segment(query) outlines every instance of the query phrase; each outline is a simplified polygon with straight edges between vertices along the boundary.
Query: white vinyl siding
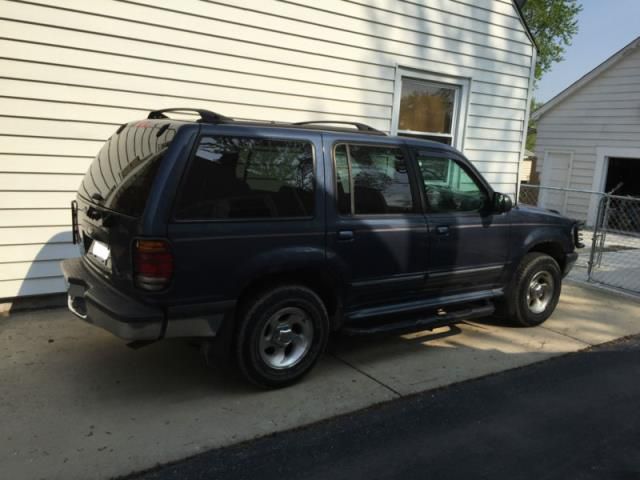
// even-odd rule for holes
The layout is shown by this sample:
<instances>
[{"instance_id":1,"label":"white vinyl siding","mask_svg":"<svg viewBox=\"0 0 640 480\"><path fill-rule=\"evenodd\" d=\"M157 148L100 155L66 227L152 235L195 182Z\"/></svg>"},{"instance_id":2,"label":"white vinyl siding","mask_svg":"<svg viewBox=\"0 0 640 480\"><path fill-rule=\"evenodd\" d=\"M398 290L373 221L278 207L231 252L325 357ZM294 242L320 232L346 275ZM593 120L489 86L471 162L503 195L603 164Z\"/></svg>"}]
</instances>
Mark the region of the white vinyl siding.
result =
<instances>
[{"instance_id":1,"label":"white vinyl siding","mask_svg":"<svg viewBox=\"0 0 640 480\"><path fill-rule=\"evenodd\" d=\"M469 82L467 114L464 123L464 151L498 190L514 194L521 137L528 95L533 46L510 0L428 0L279 1L227 0L206 1L134 0L129 1L37 0L28 3L0 0L0 47L2 51L0 89L0 279L0 298L64 291L56 261L76 254L70 242L68 206L86 169L104 141L124 122L145 117L150 110L177 106L205 108L240 119L294 121L331 119L360 121L387 132L391 129L396 67L463 79Z\"/></svg>"},{"instance_id":2,"label":"white vinyl siding","mask_svg":"<svg viewBox=\"0 0 640 480\"><path fill-rule=\"evenodd\" d=\"M616 63L542 115L537 126L536 154L538 159L538 171L543 172L546 152L556 149L569 150L573 152L573 166L568 187L576 189L592 190L595 173L598 148L611 148L640 149L640 65L640 50L636 48ZM588 194L571 193L568 198L566 214L578 218L584 218L589 210L590 198Z\"/></svg>"}]
</instances>

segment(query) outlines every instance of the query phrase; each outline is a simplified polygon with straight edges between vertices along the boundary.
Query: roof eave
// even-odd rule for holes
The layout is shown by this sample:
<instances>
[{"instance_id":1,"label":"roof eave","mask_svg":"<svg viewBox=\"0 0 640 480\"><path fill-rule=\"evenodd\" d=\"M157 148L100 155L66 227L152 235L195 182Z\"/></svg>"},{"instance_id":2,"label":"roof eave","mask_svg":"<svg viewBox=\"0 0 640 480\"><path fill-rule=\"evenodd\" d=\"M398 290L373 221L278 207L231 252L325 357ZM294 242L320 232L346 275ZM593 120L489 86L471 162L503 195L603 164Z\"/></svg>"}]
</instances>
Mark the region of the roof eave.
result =
<instances>
[{"instance_id":1,"label":"roof eave","mask_svg":"<svg viewBox=\"0 0 640 480\"><path fill-rule=\"evenodd\" d=\"M531 41L534 48L539 52L539 49L535 39L523 14L522 9L528 0L513 0L512 4L518 14L520 20L524 27L527 35Z\"/></svg>"},{"instance_id":2,"label":"roof eave","mask_svg":"<svg viewBox=\"0 0 640 480\"><path fill-rule=\"evenodd\" d=\"M573 83L566 88L547 102L541 107L531 114L532 120L537 120L547 112L552 109L571 95L604 72L637 48L640 47L640 37L638 37L631 42Z\"/></svg>"}]
</instances>

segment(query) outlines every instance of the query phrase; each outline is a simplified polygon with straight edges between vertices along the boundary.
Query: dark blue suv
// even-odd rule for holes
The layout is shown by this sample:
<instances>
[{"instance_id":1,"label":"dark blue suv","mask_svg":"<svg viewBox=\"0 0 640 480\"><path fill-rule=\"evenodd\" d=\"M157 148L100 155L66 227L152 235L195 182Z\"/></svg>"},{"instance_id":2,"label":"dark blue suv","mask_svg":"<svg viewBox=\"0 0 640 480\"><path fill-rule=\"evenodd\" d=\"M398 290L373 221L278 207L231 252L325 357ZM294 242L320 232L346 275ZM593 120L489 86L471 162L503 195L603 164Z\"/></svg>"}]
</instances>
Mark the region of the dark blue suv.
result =
<instances>
[{"instance_id":1,"label":"dark blue suv","mask_svg":"<svg viewBox=\"0 0 640 480\"><path fill-rule=\"evenodd\" d=\"M208 351L227 351L248 379L262 386L279 387L292 383L309 371L325 348L330 332L339 330L350 335L417 330L496 313L522 326L537 326L549 317L558 302L562 278L575 262L580 239L577 223L551 211L512 206L508 196L497 193L459 152L447 145L404 137L392 137L359 123L338 127L341 122L288 124L240 122L200 109L198 122L166 118L173 109L151 112L146 120L123 124L104 145L85 176L72 207L74 241L80 246L82 257L61 262L68 288L68 306L77 316L137 345L173 337L198 338Z\"/></svg>"}]
</instances>

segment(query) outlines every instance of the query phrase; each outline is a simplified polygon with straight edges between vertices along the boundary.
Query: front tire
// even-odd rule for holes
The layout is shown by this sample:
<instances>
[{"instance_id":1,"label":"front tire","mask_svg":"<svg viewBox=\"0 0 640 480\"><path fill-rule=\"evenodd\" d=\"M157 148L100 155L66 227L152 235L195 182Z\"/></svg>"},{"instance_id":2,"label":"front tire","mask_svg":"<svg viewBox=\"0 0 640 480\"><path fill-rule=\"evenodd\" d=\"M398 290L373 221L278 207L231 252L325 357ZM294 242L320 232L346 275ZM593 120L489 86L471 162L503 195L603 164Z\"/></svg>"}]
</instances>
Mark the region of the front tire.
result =
<instances>
[{"instance_id":1,"label":"front tire","mask_svg":"<svg viewBox=\"0 0 640 480\"><path fill-rule=\"evenodd\" d=\"M555 309L560 298L562 276L558 263L551 256L537 252L533 252L525 255L514 275L514 280L507 292L503 307L503 315L515 325L525 327L533 327L541 324L549 318Z\"/></svg>"},{"instance_id":2,"label":"front tire","mask_svg":"<svg viewBox=\"0 0 640 480\"><path fill-rule=\"evenodd\" d=\"M311 370L326 347L329 334L329 323L327 311L320 297L313 290L301 285L282 285L261 292L248 300L240 312L238 332L235 339L235 358L240 371L246 379L259 386L267 388L280 388L293 384Z\"/></svg>"}]
</instances>

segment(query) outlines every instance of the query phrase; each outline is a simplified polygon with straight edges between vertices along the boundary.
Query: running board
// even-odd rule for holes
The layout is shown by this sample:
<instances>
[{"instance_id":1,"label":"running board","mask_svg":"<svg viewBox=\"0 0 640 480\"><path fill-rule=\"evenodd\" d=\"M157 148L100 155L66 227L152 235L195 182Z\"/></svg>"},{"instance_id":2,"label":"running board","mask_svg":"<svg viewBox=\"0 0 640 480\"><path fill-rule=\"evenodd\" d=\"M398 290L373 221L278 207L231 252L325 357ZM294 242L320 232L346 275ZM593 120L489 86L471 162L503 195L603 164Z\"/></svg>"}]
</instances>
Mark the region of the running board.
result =
<instances>
[{"instance_id":1,"label":"running board","mask_svg":"<svg viewBox=\"0 0 640 480\"><path fill-rule=\"evenodd\" d=\"M436 328L449 325L463 321L492 315L495 311L495 307L492 303L487 305L465 308L455 311L446 313L442 311L415 319L405 320L386 323L368 327L362 326L357 327L351 326L343 327L340 332L347 335L352 336L383 334L388 334L392 333L397 334Z\"/></svg>"},{"instance_id":2,"label":"running board","mask_svg":"<svg viewBox=\"0 0 640 480\"><path fill-rule=\"evenodd\" d=\"M390 304L357 310L346 314L347 323L359 323L362 321L367 321L372 318L390 316L395 316L399 314L408 314L435 308L441 308L449 310L454 305L458 305L481 301L490 300L502 296L505 292L500 288L485 290L412 301L399 304Z\"/></svg>"}]
</instances>

